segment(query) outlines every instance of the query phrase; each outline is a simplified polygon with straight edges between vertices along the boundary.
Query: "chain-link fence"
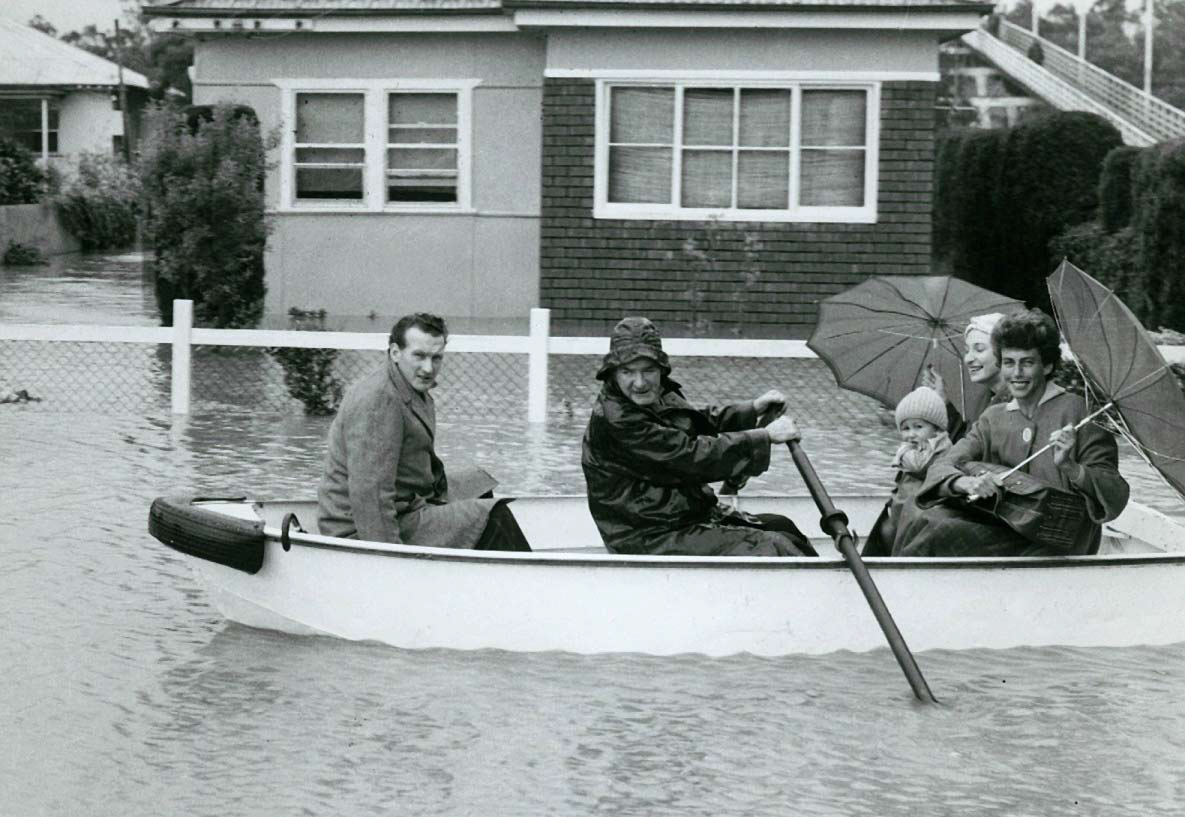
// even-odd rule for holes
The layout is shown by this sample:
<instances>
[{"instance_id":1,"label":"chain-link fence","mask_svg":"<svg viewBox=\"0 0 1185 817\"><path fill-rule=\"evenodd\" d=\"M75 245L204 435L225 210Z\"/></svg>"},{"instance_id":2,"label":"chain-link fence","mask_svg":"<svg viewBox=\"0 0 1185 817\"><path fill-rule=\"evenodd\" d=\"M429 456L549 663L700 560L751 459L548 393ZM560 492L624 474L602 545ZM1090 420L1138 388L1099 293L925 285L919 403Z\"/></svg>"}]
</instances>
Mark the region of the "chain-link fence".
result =
<instances>
[{"instance_id":1,"label":"chain-link fence","mask_svg":"<svg viewBox=\"0 0 1185 817\"><path fill-rule=\"evenodd\" d=\"M169 344L30 340L0 340L0 396L18 400L26 411L65 413L167 413L170 407L172 348ZM837 388L827 367L818 359L699 356L672 357L673 375L693 404L731 403L753 398L768 388L780 388L790 397L793 415L805 426L822 429L865 428L883 415L875 401ZM191 350L191 412L245 411L275 414L305 413L310 401L300 399L302 387L286 384L285 367L266 347L194 345ZM517 423L527 418L528 360L526 353L447 352L438 388L433 392L442 421L499 420ZM601 384L594 378L601 359L597 355L552 354L548 361L548 416L557 420L587 417ZM303 390L325 392L321 408L331 411L341 390L384 364L386 353L376 350L302 349L296 364L288 364L297 374L317 361L325 366L324 375L314 382L304 381Z\"/></svg>"}]
</instances>

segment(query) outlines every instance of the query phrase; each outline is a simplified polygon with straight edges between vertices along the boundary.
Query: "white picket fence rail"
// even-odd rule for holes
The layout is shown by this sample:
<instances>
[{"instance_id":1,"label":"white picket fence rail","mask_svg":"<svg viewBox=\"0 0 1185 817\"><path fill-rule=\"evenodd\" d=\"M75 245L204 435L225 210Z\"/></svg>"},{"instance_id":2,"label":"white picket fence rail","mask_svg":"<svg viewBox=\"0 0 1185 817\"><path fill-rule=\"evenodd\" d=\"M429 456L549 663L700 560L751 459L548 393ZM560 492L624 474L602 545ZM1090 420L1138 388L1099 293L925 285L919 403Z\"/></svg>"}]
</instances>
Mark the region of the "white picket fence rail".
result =
<instances>
[{"instance_id":1,"label":"white picket fence rail","mask_svg":"<svg viewBox=\"0 0 1185 817\"><path fill-rule=\"evenodd\" d=\"M0 341L36 341L91 342L171 345L171 411L176 414L190 413L191 351L193 345L252 347L329 348L343 350L385 351L388 347L388 333L326 332L195 328L192 324L192 301L178 300L173 302L174 323L172 327L0 324ZM528 422L545 422L547 415L548 358L552 355L603 355L609 347L607 337L563 337L550 335L550 309L531 309L528 335L479 335L449 334L449 352L524 354L528 359ZM664 349L671 356L766 358L816 358L802 340L670 338L663 340Z\"/></svg>"}]
</instances>

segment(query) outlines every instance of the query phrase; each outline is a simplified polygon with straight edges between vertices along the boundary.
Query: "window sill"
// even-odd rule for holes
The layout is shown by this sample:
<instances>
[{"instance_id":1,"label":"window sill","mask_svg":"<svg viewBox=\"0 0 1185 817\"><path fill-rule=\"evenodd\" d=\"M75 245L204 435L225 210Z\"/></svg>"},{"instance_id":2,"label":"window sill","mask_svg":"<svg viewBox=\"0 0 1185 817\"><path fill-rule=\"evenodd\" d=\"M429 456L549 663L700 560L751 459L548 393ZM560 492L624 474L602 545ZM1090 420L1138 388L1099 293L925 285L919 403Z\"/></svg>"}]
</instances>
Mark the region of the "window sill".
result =
<instances>
[{"instance_id":1,"label":"window sill","mask_svg":"<svg viewBox=\"0 0 1185 817\"><path fill-rule=\"evenodd\" d=\"M877 222L876 208L831 208L827 207L801 208L795 211L772 210L675 209L662 207L603 205L594 206L593 218L600 220L698 221L804 223L834 223L873 224Z\"/></svg>"},{"instance_id":2,"label":"window sill","mask_svg":"<svg viewBox=\"0 0 1185 817\"><path fill-rule=\"evenodd\" d=\"M289 215L294 214L342 214L365 215L428 215L453 216L476 215L477 209L469 207L449 206L415 205L387 206L377 209L362 205L353 206L346 204L307 205L303 204L279 207L269 211L279 214Z\"/></svg>"}]
</instances>

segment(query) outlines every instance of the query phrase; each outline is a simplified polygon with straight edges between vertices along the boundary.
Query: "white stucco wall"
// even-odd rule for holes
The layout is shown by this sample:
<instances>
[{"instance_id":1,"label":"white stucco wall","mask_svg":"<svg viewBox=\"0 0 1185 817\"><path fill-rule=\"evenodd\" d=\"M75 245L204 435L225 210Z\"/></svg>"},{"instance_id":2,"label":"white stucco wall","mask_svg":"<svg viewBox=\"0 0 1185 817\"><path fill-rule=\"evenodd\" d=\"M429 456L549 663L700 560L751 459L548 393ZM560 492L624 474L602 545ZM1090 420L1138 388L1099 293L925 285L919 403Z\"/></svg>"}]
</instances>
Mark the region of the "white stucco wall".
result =
<instances>
[{"instance_id":1,"label":"white stucco wall","mask_svg":"<svg viewBox=\"0 0 1185 817\"><path fill-rule=\"evenodd\" d=\"M743 29L739 30L671 30L657 31L627 30L558 30L548 37L547 70L617 70L822 71L930 72L938 74L938 33L931 31L889 31L812 29L794 30Z\"/></svg>"},{"instance_id":2,"label":"white stucco wall","mask_svg":"<svg viewBox=\"0 0 1185 817\"><path fill-rule=\"evenodd\" d=\"M454 318L526 318L529 308L538 304L541 122L544 40L539 35L341 34L252 39L228 38L199 42L195 61L195 103L227 100L252 106L267 132L281 127L281 93L274 80L327 79L479 79L472 97L472 212L437 215L418 213L274 213L267 265L267 314L282 315L291 307L320 308L347 318L374 312L387 317L425 308ZM279 168L268 177L269 207L279 207Z\"/></svg>"},{"instance_id":3,"label":"white stucco wall","mask_svg":"<svg viewBox=\"0 0 1185 817\"><path fill-rule=\"evenodd\" d=\"M113 151L113 136L123 134L122 114L113 108L110 90L96 91L78 91L67 94L59 102L59 152L64 160L73 163L81 152L98 152L110 155Z\"/></svg>"}]
</instances>

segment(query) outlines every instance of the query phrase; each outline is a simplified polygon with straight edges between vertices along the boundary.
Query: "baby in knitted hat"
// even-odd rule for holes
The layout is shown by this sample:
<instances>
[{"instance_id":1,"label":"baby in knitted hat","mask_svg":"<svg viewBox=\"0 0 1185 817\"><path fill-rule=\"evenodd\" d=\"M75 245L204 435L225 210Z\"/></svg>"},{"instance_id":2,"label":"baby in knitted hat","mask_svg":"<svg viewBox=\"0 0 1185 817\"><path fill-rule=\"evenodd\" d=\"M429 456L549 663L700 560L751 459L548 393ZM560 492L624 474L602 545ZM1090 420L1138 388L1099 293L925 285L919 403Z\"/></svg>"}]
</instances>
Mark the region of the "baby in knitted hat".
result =
<instances>
[{"instance_id":1,"label":"baby in knitted hat","mask_svg":"<svg viewBox=\"0 0 1185 817\"><path fill-rule=\"evenodd\" d=\"M952 445L947 431L948 417L945 402L934 390L923 386L907 394L898 404L895 411L895 419L902 441L895 454L892 463L897 472L894 488L886 505L875 525L864 550L864 555L897 555L905 541L897 542L910 514L918 511L914 498L923 485L929 464Z\"/></svg>"}]
</instances>

